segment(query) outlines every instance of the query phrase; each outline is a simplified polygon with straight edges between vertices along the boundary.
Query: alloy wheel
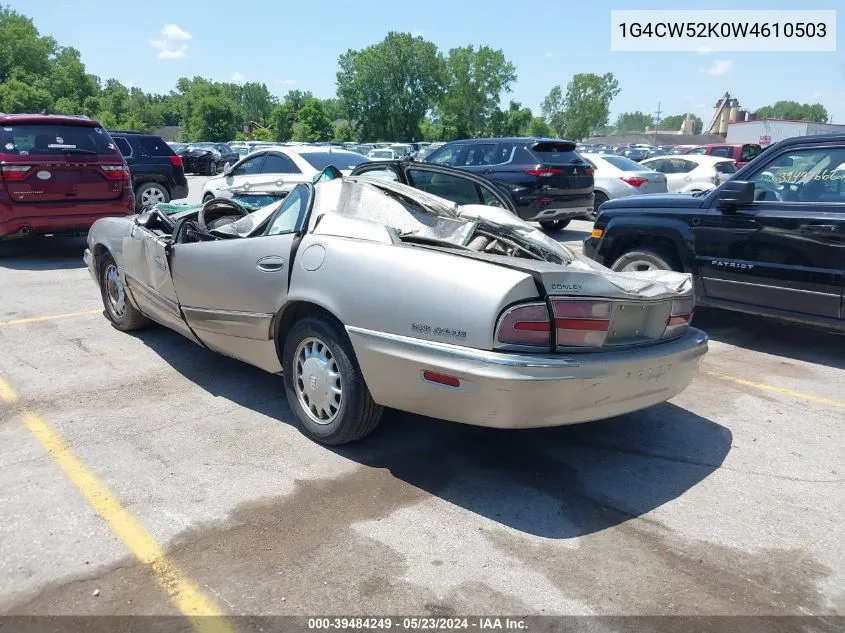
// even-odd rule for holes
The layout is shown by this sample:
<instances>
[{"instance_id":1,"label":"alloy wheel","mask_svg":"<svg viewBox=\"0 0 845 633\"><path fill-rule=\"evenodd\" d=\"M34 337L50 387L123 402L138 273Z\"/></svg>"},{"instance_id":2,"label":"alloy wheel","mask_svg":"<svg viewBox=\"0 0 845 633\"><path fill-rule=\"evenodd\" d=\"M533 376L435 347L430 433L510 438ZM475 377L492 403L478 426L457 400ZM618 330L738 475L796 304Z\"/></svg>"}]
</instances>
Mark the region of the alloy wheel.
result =
<instances>
[{"instance_id":1,"label":"alloy wheel","mask_svg":"<svg viewBox=\"0 0 845 633\"><path fill-rule=\"evenodd\" d=\"M299 402L312 421L318 424L327 425L334 421L337 416L343 401L343 390L340 372L336 361L327 345L321 340L315 337L308 337L298 344L294 358L294 386Z\"/></svg>"}]
</instances>

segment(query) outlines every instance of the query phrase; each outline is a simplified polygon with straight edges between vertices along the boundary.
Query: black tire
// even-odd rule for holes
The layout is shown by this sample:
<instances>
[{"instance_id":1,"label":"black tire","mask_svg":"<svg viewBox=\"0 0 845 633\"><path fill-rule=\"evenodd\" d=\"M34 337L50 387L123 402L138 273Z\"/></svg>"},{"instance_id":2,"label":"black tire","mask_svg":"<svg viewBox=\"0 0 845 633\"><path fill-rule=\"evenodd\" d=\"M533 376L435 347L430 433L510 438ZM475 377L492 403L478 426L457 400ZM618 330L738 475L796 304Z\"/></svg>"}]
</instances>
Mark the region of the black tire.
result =
<instances>
[{"instance_id":1,"label":"black tire","mask_svg":"<svg viewBox=\"0 0 845 633\"><path fill-rule=\"evenodd\" d=\"M149 182L141 184L136 190L136 212L140 213L160 202L166 203L170 201L170 195L166 188L159 184L154 182ZM145 201L145 197L150 200ZM148 206L147 202L151 203Z\"/></svg>"},{"instance_id":2,"label":"black tire","mask_svg":"<svg viewBox=\"0 0 845 633\"><path fill-rule=\"evenodd\" d=\"M637 262L642 262L642 267L635 268L635 270L647 270L651 269L666 270L677 270L672 258L666 254L654 249L639 248L630 250L624 253L616 259L610 267L613 270L618 272L623 270L627 266L637 266Z\"/></svg>"},{"instance_id":3,"label":"black tire","mask_svg":"<svg viewBox=\"0 0 845 633\"><path fill-rule=\"evenodd\" d=\"M217 164L216 162L212 160L213 161L209 161L209 165L207 171L207 175L212 176L217 174L218 168Z\"/></svg>"},{"instance_id":4,"label":"black tire","mask_svg":"<svg viewBox=\"0 0 845 633\"><path fill-rule=\"evenodd\" d=\"M202 200L203 204L211 200L215 197L212 193L208 192L203 196Z\"/></svg>"},{"instance_id":5,"label":"black tire","mask_svg":"<svg viewBox=\"0 0 845 633\"><path fill-rule=\"evenodd\" d=\"M601 192L594 192L594 207L592 213L587 213L587 219L591 221L595 221L599 211L600 205L609 200L605 194Z\"/></svg>"},{"instance_id":6,"label":"black tire","mask_svg":"<svg viewBox=\"0 0 845 633\"><path fill-rule=\"evenodd\" d=\"M540 226L547 231L556 231L564 229L570 223L571 219L563 219L561 220L543 220L539 221Z\"/></svg>"},{"instance_id":7,"label":"black tire","mask_svg":"<svg viewBox=\"0 0 845 633\"><path fill-rule=\"evenodd\" d=\"M122 291L110 286L109 277L115 270L119 275L119 269L110 253L106 253L99 262L98 275L100 288L106 316L115 328L122 331L133 331L144 327L150 324L150 320L137 310L126 295L126 291L121 284ZM120 302L116 296L114 302L109 294L113 291L118 295L122 294L122 313L119 308Z\"/></svg>"},{"instance_id":8,"label":"black tire","mask_svg":"<svg viewBox=\"0 0 845 633\"><path fill-rule=\"evenodd\" d=\"M322 444L339 445L362 439L374 431L383 415L383 407L374 402L365 383L351 344L343 329L332 319L320 316L308 316L296 322L283 342L282 363L286 397L303 433L310 438ZM325 345L328 351L329 359L338 370L341 395L335 414L330 420L320 423L315 420L316 415L308 410L299 393L305 391L305 374L299 387L295 387L298 366L296 356L301 344L306 344L311 338Z\"/></svg>"}]
</instances>

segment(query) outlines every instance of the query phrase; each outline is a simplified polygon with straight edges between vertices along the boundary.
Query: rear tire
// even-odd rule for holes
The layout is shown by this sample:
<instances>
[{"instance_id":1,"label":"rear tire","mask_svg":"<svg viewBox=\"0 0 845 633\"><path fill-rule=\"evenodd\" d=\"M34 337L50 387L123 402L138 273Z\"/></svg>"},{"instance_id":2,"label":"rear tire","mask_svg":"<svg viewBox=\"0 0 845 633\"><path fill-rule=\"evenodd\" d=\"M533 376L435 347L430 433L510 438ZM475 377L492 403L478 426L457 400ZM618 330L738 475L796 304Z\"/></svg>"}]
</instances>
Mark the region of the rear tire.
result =
<instances>
[{"instance_id":1,"label":"rear tire","mask_svg":"<svg viewBox=\"0 0 845 633\"><path fill-rule=\"evenodd\" d=\"M203 204L211 200L215 197L212 193L209 192L204 195L202 199Z\"/></svg>"},{"instance_id":2,"label":"rear tire","mask_svg":"<svg viewBox=\"0 0 845 633\"><path fill-rule=\"evenodd\" d=\"M634 249L626 252L616 259L616 261L612 264L611 269L617 272L629 272L655 270L676 270L670 257L665 254L655 250L647 249Z\"/></svg>"},{"instance_id":3,"label":"rear tire","mask_svg":"<svg viewBox=\"0 0 845 633\"><path fill-rule=\"evenodd\" d=\"M138 311L132 304L129 298L118 268L111 254L107 252L101 259L99 266L99 282L106 315L115 328L122 331L133 331L144 327L150 324L150 320Z\"/></svg>"},{"instance_id":4,"label":"rear tire","mask_svg":"<svg viewBox=\"0 0 845 633\"><path fill-rule=\"evenodd\" d=\"M543 220L539 221L540 226L547 231L556 231L561 230L568 226L572 219L564 219L562 220Z\"/></svg>"},{"instance_id":5,"label":"rear tire","mask_svg":"<svg viewBox=\"0 0 845 633\"><path fill-rule=\"evenodd\" d=\"M383 407L374 402L365 383L351 344L343 329L335 320L322 316L309 316L298 321L288 333L282 350L282 364L286 397L303 433L310 438L322 444L339 445L362 439L374 431L383 415Z\"/></svg>"},{"instance_id":6,"label":"rear tire","mask_svg":"<svg viewBox=\"0 0 845 633\"><path fill-rule=\"evenodd\" d=\"M149 182L141 185L136 189L136 212L139 213L150 209L159 203L166 203L170 201L170 196L168 191L160 184L153 182Z\"/></svg>"},{"instance_id":7,"label":"rear tire","mask_svg":"<svg viewBox=\"0 0 845 633\"><path fill-rule=\"evenodd\" d=\"M599 192L594 192L594 207L592 212L587 214L587 219L594 222L598 214L601 204L608 201L608 197L603 193Z\"/></svg>"}]
</instances>

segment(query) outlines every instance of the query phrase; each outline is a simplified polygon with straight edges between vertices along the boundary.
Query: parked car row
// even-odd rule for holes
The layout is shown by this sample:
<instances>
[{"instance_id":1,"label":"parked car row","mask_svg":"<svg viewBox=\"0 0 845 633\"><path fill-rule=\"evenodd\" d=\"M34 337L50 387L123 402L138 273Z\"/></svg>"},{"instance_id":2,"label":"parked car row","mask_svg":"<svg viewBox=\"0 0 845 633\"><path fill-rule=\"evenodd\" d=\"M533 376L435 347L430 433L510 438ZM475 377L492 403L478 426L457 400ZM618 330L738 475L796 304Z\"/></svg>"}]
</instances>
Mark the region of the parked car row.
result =
<instances>
[{"instance_id":1,"label":"parked car row","mask_svg":"<svg viewBox=\"0 0 845 633\"><path fill-rule=\"evenodd\" d=\"M580 144L575 148L580 152L604 155L613 154L629 158L638 162L651 158L659 156L690 154L695 155L706 155L733 159L739 168L763 152L761 145L749 143L735 144L720 143L704 145L661 145L635 144L630 144L613 146L605 144Z\"/></svg>"}]
</instances>

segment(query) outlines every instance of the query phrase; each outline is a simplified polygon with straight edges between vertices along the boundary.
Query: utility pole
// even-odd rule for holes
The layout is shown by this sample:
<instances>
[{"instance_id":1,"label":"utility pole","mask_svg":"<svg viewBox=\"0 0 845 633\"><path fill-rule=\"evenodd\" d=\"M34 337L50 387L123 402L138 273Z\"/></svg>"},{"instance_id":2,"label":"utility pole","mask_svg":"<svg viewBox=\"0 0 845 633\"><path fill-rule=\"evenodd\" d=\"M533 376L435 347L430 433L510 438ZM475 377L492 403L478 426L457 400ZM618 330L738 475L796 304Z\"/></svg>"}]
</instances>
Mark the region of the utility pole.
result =
<instances>
[{"instance_id":1,"label":"utility pole","mask_svg":"<svg viewBox=\"0 0 845 633\"><path fill-rule=\"evenodd\" d=\"M657 144L657 132L660 122L661 108L661 104L659 101L656 115L653 144L655 147Z\"/></svg>"}]
</instances>

